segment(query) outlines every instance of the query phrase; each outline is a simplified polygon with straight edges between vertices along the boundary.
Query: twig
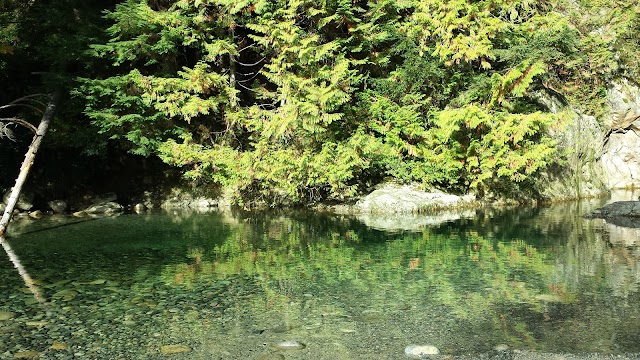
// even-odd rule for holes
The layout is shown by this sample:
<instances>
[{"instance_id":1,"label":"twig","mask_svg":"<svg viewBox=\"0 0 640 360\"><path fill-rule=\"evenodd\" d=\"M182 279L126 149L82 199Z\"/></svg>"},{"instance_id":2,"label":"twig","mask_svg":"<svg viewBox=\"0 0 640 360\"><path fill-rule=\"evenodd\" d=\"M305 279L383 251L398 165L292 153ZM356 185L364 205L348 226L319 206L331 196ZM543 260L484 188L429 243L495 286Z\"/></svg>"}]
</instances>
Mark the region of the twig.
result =
<instances>
[{"instance_id":1,"label":"twig","mask_svg":"<svg viewBox=\"0 0 640 360\"><path fill-rule=\"evenodd\" d=\"M48 95L43 94L34 94L32 95L28 95L14 100L8 104L0 106L0 111L8 108L20 106L24 107L29 108L36 111L41 114L44 114L44 110L41 109L33 105L22 103L28 101L34 102L46 109L47 104L43 103L35 98L46 96Z\"/></svg>"},{"instance_id":2,"label":"twig","mask_svg":"<svg viewBox=\"0 0 640 360\"><path fill-rule=\"evenodd\" d=\"M13 117L15 118L0 118L0 122L6 122L23 125L29 129L35 134L37 133L37 128L32 124L24 120L17 118Z\"/></svg>"}]
</instances>

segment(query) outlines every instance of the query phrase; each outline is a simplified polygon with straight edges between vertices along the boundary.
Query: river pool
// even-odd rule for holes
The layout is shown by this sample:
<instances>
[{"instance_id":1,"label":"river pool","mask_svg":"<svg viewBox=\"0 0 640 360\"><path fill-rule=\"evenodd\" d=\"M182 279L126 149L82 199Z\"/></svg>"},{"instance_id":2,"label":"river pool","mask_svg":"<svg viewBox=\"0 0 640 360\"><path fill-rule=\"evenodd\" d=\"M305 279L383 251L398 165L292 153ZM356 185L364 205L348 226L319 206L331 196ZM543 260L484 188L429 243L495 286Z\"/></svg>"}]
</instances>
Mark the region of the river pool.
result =
<instances>
[{"instance_id":1,"label":"river pool","mask_svg":"<svg viewBox=\"0 0 640 360\"><path fill-rule=\"evenodd\" d=\"M306 212L232 213L153 213L94 219L51 218L13 223L8 241L16 258L0 257L0 358L90 359L407 359L405 348L410 345L432 345L448 356L489 356L504 348L510 354L521 352L579 354L640 354L640 231L580 217L604 202L596 200L543 207L467 211L441 221L419 221L434 218L426 216L409 221L420 226L391 226L389 217L380 221Z\"/></svg>"}]
</instances>

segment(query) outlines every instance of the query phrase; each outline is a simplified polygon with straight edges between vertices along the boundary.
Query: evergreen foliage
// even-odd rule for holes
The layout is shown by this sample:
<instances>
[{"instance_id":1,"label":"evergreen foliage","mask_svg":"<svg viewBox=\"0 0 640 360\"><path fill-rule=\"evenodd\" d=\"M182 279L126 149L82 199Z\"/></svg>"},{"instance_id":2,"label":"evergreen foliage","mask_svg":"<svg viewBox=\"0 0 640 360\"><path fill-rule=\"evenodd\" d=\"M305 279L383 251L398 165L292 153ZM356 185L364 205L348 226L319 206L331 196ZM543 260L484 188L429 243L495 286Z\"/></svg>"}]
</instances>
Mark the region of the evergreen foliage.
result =
<instances>
[{"instance_id":1,"label":"evergreen foliage","mask_svg":"<svg viewBox=\"0 0 640 360\"><path fill-rule=\"evenodd\" d=\"M487 195L504 192L517 198L546 167L564 161L551 134L565 123L563 114L551 114L530 95L537 90L561 94L587 112L602 116L606 83L619 76L634 78L640 66L635 56L640 45L635 35L640 28L640 9L635 1L567 0L456 0L443 2L435 0L273 0L125 0L103 13L107 26L93 19L79 38L66 29L51 44L59 49L32 47L42 61L69 65L75 60L90 64L84 71L71 71L78 76L74 97L104 139L138 155L155 156L180 169L195 184L234 188L239 201L251 199L267 204L349 198L387 178L402 182L422 182L424 186ZM19 46L17 28L8 24L0 32L0 70L12 67L5 61ZM4 4L2 22L23 16L26 2L11 1ZM82 118L75 117L60 124L63 134ZM77 44L94 43L80 52ZM72 45L74 50L65 54L59 51Z\"/></svg>"}]
</instances>

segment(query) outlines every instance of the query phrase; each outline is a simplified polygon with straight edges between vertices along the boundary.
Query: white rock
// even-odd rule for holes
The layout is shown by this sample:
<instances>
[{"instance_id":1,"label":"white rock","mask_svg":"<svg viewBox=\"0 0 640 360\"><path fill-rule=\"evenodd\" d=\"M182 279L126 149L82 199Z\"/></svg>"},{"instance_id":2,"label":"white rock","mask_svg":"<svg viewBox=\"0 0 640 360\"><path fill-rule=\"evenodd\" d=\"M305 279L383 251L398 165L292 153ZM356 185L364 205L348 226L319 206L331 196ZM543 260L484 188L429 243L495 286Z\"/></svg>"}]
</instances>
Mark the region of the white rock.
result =
<instances>
[{"instance_id":1,"label":"white rock","mask_svg":"<svg viewBox=\"0 0 640 360\"><path fill-rule=\"evenodd\" d=\"M306 345L297 341L293 340L289 340L285 341L282 341L272 345L273 348L279 350L298 350L303 349L307 346Z\"/></svg>"},{"instance_id":2,"label":"white rock","mask_svg":"<svg viewBox=\"0 0 640 360\"><path fill-rule=\"evenodd\" d=\"M142 213L146 210L146 206L145 205L141 203L136 203L133 208L134 212L138 213Z\"/></svg>"},{"instance_id":3,"label":"white rock","mask_svg":"<svg viewBox=\"0 0 640 360\"><path fill-rule=\"evenodd\" d=\"M507 351L509 350L509 346L505 344L499 344L495 346L494 346L493 350L498 352L502 352Z\"/></svg>"},{"instance_id":4,"label":"white rock","mask_svg":"<svg viewBox=\"0 0 640 360\"><path fill-rule=\"evenodd\" d=\"M422 191L419 184L407 185L400 185L392 183L386 183L356 203L355 208L362 212L386 214L411 213L418 213L436 208L445 208L456 207L475 200L471 196L463 198L459 196L436 191L432 192Z\"/></svg>"},{"instance_id":5,"label":"white rock","mask_svg":"<svg viewBox=\"0 0 640 360\"><path fill-rule=\"evenodd\" d=\"M410 345L405 348L405 355L410 358L415 359L419 359L429 355L437 355L441 353L438 348L434 346L430 345Z\"/></svg>"}]
</instances>

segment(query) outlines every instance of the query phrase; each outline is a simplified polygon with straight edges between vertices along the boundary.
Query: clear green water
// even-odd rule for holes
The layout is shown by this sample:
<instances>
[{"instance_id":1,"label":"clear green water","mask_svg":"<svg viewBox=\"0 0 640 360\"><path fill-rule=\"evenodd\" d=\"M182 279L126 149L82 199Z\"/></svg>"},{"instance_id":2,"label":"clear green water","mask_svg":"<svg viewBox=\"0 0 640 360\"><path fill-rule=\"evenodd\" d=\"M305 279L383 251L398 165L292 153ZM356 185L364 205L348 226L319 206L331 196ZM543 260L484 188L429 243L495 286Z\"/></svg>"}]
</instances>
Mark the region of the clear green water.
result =
<instances>
[{"instance_id":1,"label":"clear green water","mask_svg":"<svg viewBox=\"0 0 640 360\"><path fill-rule=\"evenodd\" d=\"M435 344L444 355L491 354L495 345L506 344L512 349L562 353L640 353L640 231L609 226L600 220L584 220L580 216L602 203L592 202L541 208L475 211L473 217L425 227L418 231L384 231L370 228L353 218L305 213L237 214L125 215L64 225L53 220L14 224L10 245L42 295L43 302L38 302L6 255L0 258L0 359L33 354L45 359L407 359L403 349L410 344ZM307 346L300 350L275 350L272 345L283 340L299 341ZM163 356L167 345L180 345L185 352Z\"/></svg>"}]
</instances>

